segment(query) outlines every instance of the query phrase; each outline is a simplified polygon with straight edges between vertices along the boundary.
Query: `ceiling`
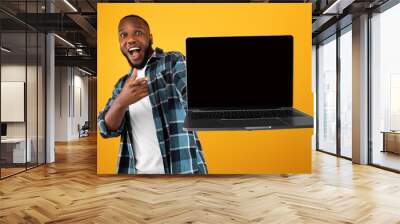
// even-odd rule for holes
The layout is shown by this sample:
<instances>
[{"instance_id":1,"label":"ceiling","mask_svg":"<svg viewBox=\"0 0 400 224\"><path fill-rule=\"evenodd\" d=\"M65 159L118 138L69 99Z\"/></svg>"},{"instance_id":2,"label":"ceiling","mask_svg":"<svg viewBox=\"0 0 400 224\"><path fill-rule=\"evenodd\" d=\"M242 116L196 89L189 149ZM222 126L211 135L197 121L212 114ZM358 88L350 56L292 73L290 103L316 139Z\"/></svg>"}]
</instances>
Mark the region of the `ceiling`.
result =
<instances>
[{"instance_id":1,"label":"ceiling","mask_svg":"<svg viewBox=\"0 0 400 224\"><path fill-rule=\"evenodd\" d=\"M2 60L17 63L31 60L37 57L39 51L43 50L44 47L42 43L37 43L41 39L38 35L44 32L54 32L57 36L55 40L56 65L69 65L78 66L91 72L96 74L96 51L97 5L95 0L47 0L47 5L45 0L0 0L0 20L2 33L1 38L1 42L2 46L12 51L7 53L2 50Z\"/></svg>"},{"instance_id":2,"label":"ceiling","mask_svg":"<svg viewBox=\"0 0 400 224\"><path fill-rule=\"evenodd\" d=\"M97 55L96 42L97 38L96 34L97 26L97 2L183 2L178 0L104 0L100 1L92 0L47 0L47 5L45 0L0 0L0 22L2 33L1 41L2 45L13 51L7 55L10 58L22 58L29 57L36 54L36 51L42 49L42 44L36 42L36 35L28 34L25 40L25 31L37 33L46 32L55 32L60 38L55 38L56 52L56 65L69 65L80 66L96 73L96 59ZM286 0L205 0L195 1L184 1L187 2L258 2L281 3L285 2L296 3L313 2L313 10L313 38L314 42L335 31L336 27L334 27L338 20L343 20L343 18L356 15L361 12L379 6L388 0ZM351 18L349 20L351 24Z\"/></svg>"}]
</instances>

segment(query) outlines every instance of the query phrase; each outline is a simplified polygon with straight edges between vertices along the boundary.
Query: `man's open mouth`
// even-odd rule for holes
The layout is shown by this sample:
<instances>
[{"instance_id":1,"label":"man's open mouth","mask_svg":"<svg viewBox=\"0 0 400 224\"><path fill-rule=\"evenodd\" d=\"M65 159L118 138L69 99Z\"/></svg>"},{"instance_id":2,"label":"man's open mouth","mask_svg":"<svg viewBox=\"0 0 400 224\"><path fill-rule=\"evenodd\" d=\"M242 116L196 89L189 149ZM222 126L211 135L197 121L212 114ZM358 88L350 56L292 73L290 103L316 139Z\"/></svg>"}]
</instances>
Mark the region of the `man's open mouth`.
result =
<instances>
[{"instance_id":1,"label":"man's open mouth","mask_svg":"<svg viewBox=\"0 0 400 224\"><path fill-rule=\"evenodd\" d=\"M142 50L138 47L132 47L128 49L128 53L129 53L133 60L138 60L140 56L140 50Z\"/></svg>"}]
</instances>

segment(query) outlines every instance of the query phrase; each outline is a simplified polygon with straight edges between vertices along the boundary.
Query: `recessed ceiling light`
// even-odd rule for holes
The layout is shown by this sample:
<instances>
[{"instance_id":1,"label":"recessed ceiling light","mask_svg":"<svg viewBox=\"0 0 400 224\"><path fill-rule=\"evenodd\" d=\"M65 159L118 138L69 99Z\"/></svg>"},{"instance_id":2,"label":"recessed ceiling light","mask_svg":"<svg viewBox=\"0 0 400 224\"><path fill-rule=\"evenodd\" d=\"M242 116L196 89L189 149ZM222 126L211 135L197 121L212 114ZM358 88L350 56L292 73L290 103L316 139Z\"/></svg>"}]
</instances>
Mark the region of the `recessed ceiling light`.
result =
<instances>
[{"instance_id":1,"label":"recessed ceiling light","mask_svg":"<svg viewBox=\"0 0 400 224\"><path fill-rule=\"evenodd\" d=\"M7 53L10 53L12 51L4 47L1 47L1 51L3 51Z\"/></svg>"},{"instance_id":2,"label":"recessed ceiling light","mask_svg":"<svg viewBox=\"0 0 400 224\"><path fill-rule=\"evenodd\" d=\"M75 45L74 45L70 42L60 36L56 34L53 35L65 43L73 48L75 48Z\"/></svg>"},{"instance_id":3,"label":"recessed ceiling light","mask_svg":"<svg viewBox=\"0 0 400 224\"><path fill-rule=\"evenodd\" d=\"M69 2L67 1L69 0L64 0L64 1L74 12L78 12L78 10Z\"/></svg>"},{"instance_id":4,"label":"recessed ceiling light","mask_svg":"<svg viewBox=\"0 0 400 224\"><path fill-rule=\"evenodd\" d=\"M78 67L78 71L79 70L84 73L90 76L94 75L93 74L89 72Z\"/></svg>"},{"instance_id":5,"label":"recessed ceiling light","mask_svg":"<svg viewBox=\"0 0 400 224\"><path fill-rule=\"evenodd\" d=\"M354 2L356 0L335 0L328 8L324 10L322 14L326 15L327 14L342 14L344 9Z\"/></svg>"}]
</instances>

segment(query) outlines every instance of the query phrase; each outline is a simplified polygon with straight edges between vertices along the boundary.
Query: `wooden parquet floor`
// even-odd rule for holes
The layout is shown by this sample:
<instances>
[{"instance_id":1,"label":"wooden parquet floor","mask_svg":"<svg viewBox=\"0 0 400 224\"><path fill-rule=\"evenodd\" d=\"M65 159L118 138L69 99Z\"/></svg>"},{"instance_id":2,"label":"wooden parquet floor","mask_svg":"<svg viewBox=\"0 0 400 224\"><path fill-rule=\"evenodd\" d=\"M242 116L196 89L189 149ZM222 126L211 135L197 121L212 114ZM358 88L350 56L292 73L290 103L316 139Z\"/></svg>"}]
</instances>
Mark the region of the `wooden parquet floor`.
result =
<instances>
[{"instance_id":1,"label":"wooden parquet floor","mask_svg":"<svg viewBox=\"0 0 400 224\"><path fill-rule=\"evenodd\" d=\"M313 153L313 173L308 175L212 175L204 177L124 176L100 176L96 174L96 141L94 136L66 144L57 144L56 153L57 163L43 166L0 181L0 223L214 223L374 223L400 223L400 175L372 167L355 165L348 161L318 152Z\"/></svg>"}]
</instances>

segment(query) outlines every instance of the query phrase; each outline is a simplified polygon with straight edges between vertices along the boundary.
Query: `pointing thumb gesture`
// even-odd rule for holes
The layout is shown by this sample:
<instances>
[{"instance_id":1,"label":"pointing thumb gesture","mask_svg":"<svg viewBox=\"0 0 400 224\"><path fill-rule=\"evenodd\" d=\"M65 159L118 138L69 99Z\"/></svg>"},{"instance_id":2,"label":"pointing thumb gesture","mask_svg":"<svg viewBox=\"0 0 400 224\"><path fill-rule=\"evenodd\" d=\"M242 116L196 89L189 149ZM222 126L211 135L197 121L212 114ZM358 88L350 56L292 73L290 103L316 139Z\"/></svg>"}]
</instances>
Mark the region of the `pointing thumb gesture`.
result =
<instances>
[{"instance_id":1,"label":"pointing thumb gesture","mask_svg":"<svg viewBox=\"0 0 400 224\"><path fill-rule=\"evenodd\" d=\"M136 80L138 73L138 72L137 68L133 68L133 74L131 78L132 80Z\"/></svg>"}]
</instances>

